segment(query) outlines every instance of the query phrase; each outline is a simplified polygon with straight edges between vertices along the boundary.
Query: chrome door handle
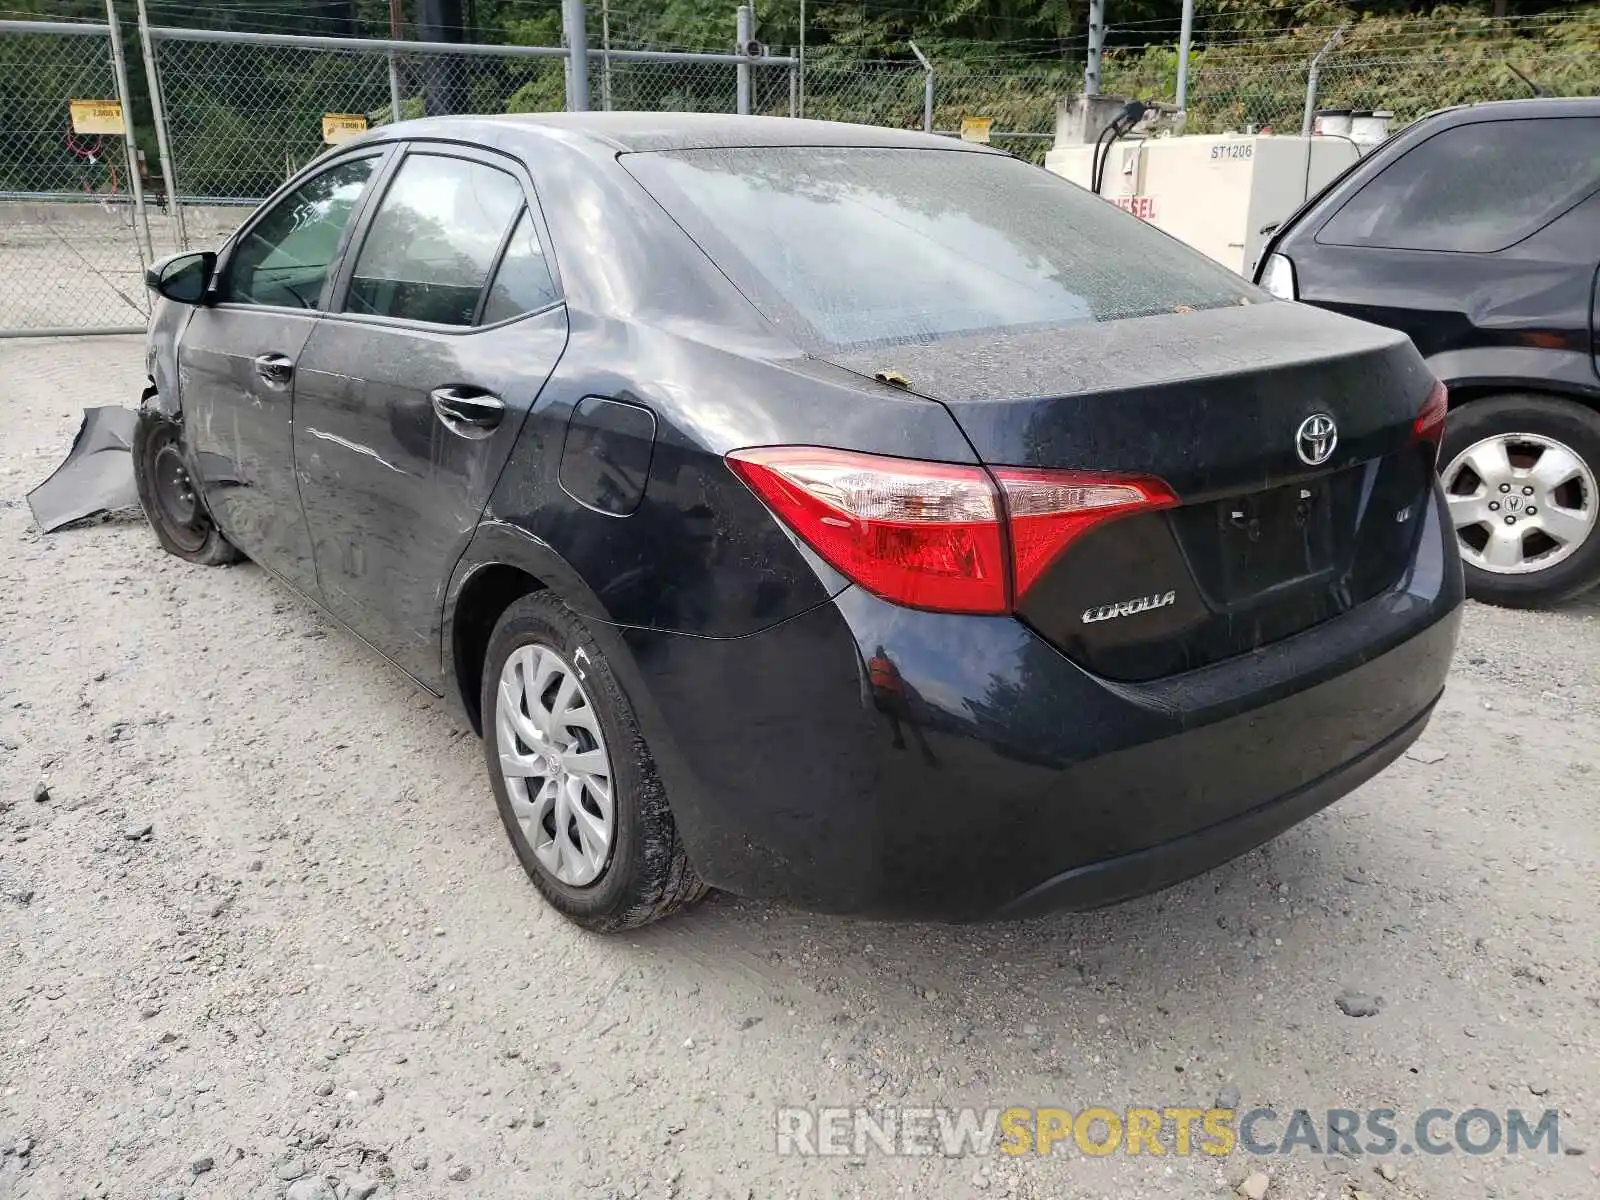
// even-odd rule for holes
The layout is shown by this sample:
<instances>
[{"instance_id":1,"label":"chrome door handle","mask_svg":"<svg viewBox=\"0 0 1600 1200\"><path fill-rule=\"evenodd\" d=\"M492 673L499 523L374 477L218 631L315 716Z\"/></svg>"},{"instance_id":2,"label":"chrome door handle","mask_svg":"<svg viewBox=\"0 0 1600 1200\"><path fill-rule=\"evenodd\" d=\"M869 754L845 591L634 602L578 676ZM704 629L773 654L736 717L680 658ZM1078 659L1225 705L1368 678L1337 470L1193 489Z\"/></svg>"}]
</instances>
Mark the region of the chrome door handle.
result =
<instances>
[{"instance_id":1,"label":"chrome door handle","mask_svg":"<svg viewBox=\"0 0 1600 1200\"><path fill-rule=\"evenodd\" d=\"M287 387L291 380L295 363L286 355L274 353L266 353L254 357L254 368L259 378L270 387L280 389Z\"/></svg>"},{"instance_id":2,"label":"chrome door handle","mask_svg":"<svg viewBox=\"0 0 1600 1200\"><path fill-rule=\"evenodd\" d=\"M504 404L499 398L487 393L475 393L455 386L445 386L430 391L430 398L434 412L442 424L453 433L468 439L481 439L486 437L498 426L504 415Z\"/></svg>"}]
</instances>

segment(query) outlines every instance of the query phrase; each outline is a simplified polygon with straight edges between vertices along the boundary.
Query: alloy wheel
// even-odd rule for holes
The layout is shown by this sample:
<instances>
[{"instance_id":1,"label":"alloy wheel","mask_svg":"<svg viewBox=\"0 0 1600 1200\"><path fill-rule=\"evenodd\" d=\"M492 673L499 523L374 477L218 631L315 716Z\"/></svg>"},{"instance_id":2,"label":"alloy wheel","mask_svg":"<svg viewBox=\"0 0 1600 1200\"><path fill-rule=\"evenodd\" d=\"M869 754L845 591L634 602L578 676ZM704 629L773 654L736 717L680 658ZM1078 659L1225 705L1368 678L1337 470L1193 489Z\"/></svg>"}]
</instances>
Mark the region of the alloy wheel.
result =
<instances>
[{"instance_id":1,"label":"alloy wheel","mask_svg":"<svg viewBox=\"0 0 1600 1200\"><path fill-rule=\"evenodd\" d=\"M614 777L598 716L576 667L553 648L538 643L521 646L510 655L501 672L495 703L500 768L519 830L539 863L557 880L574 888L592 884L604 873L615 841Z\"/></svg>"},{"instance_id":2,"label":"alloy wheel","mask_svg":"<svg viewBox=\"0 0 1600 1200\"><path fill-rule=\"evenodd\" d=\"M1597 504L1595 475L1583 459L1559 440L1531 433L1511 433L1485 438L1467 447L1452 460L1442 473L1443 487L1464 560L1486 572L1508 575L1542 571L1572 556L1595 531Z\"/></svg>"}]
</instances>

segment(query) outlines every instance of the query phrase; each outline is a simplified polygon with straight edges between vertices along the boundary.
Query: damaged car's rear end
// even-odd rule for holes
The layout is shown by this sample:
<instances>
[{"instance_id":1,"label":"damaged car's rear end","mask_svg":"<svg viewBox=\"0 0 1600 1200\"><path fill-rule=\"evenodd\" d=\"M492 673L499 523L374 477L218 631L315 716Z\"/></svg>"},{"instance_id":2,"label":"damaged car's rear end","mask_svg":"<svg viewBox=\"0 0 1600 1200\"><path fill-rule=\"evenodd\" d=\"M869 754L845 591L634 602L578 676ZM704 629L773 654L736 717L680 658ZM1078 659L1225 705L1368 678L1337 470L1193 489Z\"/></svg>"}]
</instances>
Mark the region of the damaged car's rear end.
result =
<instances>
[{"instance_id":1,"label":"damaged car's rear end","mask_svg":"<svg viewBox=\"0 0 1600 1200\"><path fill-rule=\"evenodd\" d=\"M721 419L698 422L706 457L720 457L766 510L741 536L766 560L814 577L827 599L749 635L700 639L691 651L672 638L635 629L628 639L652 702L653 747L696 870L717 886L839 911L970 917L1099 906L1170 884L1256 846L1370 779L1419 736L1440 694L1455 640L1462 577L1433 473L1446 397L1402 335L1270 298L1134 220L1043 173L995 155L901 147L752 146L623 153L618 160L765 318L806 351L804 372L827 380L813 408L792 385L774 389L768 420L752 422L747 398L700 397ZM849 427L830 423L832 389L854 390Z\"/></svg>"},{"instance_id":2,"label":"damaged car's rear end","mask_svg":"<svg viewBox=\"0 0 1600 1200\"><path fill-rule=\"evenodd\" d=\"M518 859L555 909L595 930L656 920L714 887L828 911L968 919L1102 905L1167 885L1256 846L1371 778L1419 736L1444 686L1463 589L1433 469L1447 398L1404 335L1274 298L1064 180L986 149L908 131L712 114L599 113L438 119L388 126L337 149L244 228L261 245L311 227L327 261L288 255L305 307L235 286L240 241L157 269L151 384L135 448L145 506L166 548L192 562L244 555L283 575L431 691L454 694L481 737L491 786ZM451 236L488 219L474 189L439 180L494 177L523 213L493 236ZM412 258L409 207L448 199ZM480 253L501 265L443 290L435 277ZM381 158L374 195L337 181ZM501 292L529 297L489 320Z\"/></svg>"}]
</instances>

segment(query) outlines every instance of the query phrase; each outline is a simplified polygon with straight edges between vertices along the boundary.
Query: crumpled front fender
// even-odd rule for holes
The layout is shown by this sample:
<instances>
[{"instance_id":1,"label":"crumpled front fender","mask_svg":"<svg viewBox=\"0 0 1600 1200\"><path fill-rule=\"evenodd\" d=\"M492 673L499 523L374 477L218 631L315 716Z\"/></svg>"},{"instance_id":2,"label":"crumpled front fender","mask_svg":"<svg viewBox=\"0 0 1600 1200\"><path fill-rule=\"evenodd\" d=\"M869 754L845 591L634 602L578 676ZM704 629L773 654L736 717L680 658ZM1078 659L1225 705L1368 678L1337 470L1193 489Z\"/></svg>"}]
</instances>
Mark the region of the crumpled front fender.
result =
<instances>
[{"instance_id":1,"label":"crumpled front fender","mask_svg":"<svg viewBox=\"0 0 1600 1200\"><path fill-rule=\"evenodd\" d=\"M158 297L146 337L146 371L150 384L142 396L142 407L176 419L181 416L181 393L178 365L178 348L181 335L194 311L192 306L181 304Z\"/></svg>"}]
</instances>

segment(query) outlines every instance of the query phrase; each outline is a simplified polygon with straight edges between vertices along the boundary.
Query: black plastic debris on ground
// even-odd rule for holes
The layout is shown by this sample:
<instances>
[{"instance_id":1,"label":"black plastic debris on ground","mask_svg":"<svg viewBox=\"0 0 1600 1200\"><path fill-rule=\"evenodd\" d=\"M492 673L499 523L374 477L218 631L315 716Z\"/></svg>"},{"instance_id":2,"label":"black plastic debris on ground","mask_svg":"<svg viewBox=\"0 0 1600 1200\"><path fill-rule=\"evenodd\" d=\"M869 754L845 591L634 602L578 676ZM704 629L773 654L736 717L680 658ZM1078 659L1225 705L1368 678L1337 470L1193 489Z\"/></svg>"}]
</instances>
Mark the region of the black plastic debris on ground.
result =
<instances>
[{"instance_id":1,"label":"black plastic debris on ground","mask_svg":"<svg viewBox=\"0 0 1600 1200\"><path fill-rule=\"evenodd\" d=\"M137 506L138 502L131 450L137 412L119 405L85 409L83 420L70 452L49 478L29 493L27 497L35 522L45 534L98 513Z\"/></svg>"}]
</instances>

